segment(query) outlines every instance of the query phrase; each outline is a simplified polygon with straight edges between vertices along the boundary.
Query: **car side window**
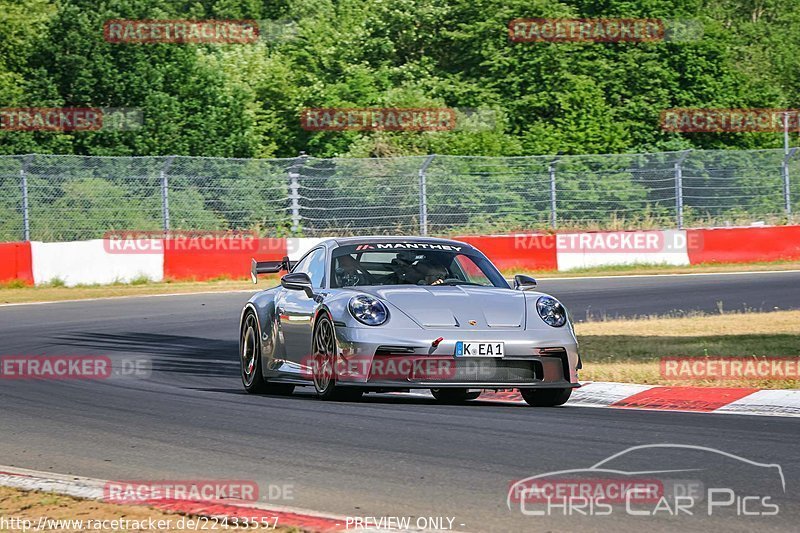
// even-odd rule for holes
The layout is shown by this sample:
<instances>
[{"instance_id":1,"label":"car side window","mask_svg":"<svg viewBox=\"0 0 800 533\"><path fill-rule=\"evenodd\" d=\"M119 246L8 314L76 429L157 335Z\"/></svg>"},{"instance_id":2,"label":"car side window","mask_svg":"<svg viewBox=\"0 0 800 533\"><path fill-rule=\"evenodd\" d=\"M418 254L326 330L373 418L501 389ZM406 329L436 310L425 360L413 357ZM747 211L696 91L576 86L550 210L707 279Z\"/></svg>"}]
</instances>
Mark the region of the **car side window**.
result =
<instances>
[{"instance_id":1,"label":"car side window","mask_svg":"<svg viewBox=\"0 0 800 533\"><path fill-rule=\"evenodd\" d=\"M304 273L308 274L311 280L313 288L321 288L323 284L325 276L325 249L321 248L310 253L298 263L292 271L294 273Z\"/></svg>"},{"instance_id":2,"label":"car side window","mask_svg":"<svg viewBox=\"0 0 800 533\"><path fill-rule=\"evenodd\" d=\"M293 273L308 273L308 264L311 258L311 254L305 257L292 268L291 271Z\"/></svg>"},{"instance_id":3,"label":"car side window","mask_svg":"<svg viewBox=\"0 0 800 533\"><path fill-rule=\"evenodd\" d=\"M320 249L310 254L308 263L307 264L307 273L311 279L313 288L321 288L324 282L325 276L325 249Z\"/></svg>"}]
</instances>

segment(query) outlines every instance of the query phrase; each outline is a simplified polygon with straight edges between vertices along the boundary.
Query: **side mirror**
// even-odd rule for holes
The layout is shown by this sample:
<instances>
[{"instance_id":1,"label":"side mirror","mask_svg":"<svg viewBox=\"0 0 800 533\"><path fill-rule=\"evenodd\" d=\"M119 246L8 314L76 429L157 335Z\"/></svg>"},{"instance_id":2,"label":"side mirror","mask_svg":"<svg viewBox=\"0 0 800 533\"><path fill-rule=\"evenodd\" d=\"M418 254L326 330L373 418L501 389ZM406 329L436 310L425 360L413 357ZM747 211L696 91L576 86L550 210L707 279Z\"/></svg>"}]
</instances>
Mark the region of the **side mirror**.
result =
<instances>
[{"instance_id":1,"label":"side mirror","mask_svg":"<svg viewBox=\"0 0 800 533\"><path fill-rule=\"evenodd\" d=\"M313 298L314 294L310 277L305 273L292 273L284 275L281 279L281 286L290 290L303 290L309 298Z\"/></svg>"},{"instance_id":2,"label":"side mirror","mask_svg":"<svg viewBox=\"0 0 800 533\"><path fill-rule=\"evenodd\" d=\"M514 289L524 291L535 289L537 285L537 281L533 278L529 276L517 274L514 278Z\"/></svg>"}]
</instances>

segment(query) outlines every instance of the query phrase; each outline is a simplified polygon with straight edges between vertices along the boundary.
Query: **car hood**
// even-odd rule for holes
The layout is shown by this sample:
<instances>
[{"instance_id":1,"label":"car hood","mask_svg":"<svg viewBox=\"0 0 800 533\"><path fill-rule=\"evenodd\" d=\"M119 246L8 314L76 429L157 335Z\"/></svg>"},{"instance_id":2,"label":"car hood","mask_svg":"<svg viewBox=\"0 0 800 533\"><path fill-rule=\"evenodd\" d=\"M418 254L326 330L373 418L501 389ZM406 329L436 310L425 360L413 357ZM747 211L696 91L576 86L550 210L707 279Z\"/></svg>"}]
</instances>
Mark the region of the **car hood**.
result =
<instances>
[{"instance_id":1,"label":"car hood","mask_svg":"<svg viewBox=\"0 0 800 533\"><path fill-rule=\"evenodd\" d=\"M526 312L525 298L523 292L499 288L460 285L450 286L411 286L390 287L359 287L362 291L377 297L389 303L407 315L419 325L426 328L466 327L515 329L524 327Z\"/></svg>"}]
</instances>

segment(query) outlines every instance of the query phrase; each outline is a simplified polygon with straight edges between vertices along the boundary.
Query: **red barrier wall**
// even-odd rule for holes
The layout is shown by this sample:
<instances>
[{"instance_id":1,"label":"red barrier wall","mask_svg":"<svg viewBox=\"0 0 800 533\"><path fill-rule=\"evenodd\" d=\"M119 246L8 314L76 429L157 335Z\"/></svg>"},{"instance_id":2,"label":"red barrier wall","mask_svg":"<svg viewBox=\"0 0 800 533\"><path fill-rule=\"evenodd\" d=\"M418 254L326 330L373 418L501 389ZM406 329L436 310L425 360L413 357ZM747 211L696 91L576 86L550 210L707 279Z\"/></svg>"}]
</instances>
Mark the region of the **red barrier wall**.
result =
<instances>
[{"instance_id":1,"label":"red barrier wall","mask_svg":"<svg viewBox=\"0 0 800 533\"><path fill-rule=\"evenodd\" d=\"M555 234L536 234L534 235L483 236L469 236L459 237L455 239L471 244L483 252L499 269L504 270L524 269L550 271L557 270L557 255Z\"/></svg>"},{"instance_id":2,"label":"red barrier wall","mask_svg":"<svg viewBox=\"0 0 800 533\"><path fill-rule=\"evenodd\" d=\"M697 242L688 251L691 264L722 262L733 263L746 263L788 260L800 260L800 226L780 226L771 227L726 228L687 230L689 242Z\"/></svg>"},{"instance_id":3,"label":"red barrier wall","mask_svg":"<svg viewBox=\"0 0 800 533\"><path fill-rule=\"evenodd\" d=\"M280 260L287 255L286 239L280 238L268 239L231 239L227 243L216 240L212 250L198 240L166 240L164 244L164 279L186 279L205 280L222 277L229 277L235 279L243 279L249 276L250 260L254 258L261 261Z\"/></svg>"},{"instance_id":4,"label":"red barrier wall","mask_svg":"<svg viewBox=\"0 0 800 533\"><path fill-rule=\"evenodd\" d=\"M267 260L279 260L288 255L286 239L215 239L210 243L192 239L170 240L164 242L164 279L188 279L205 280L222 277L244 280L248 276L250 259ZM745 263L787 260L800 260L800 226L780 226L776 227L727 228L687 230L689 260L691 264L722 262L733 263ZM497 236L464 236L457 239L479 247L501 270L513 272L518 269L556 271L558 267L555 235L548 234ZM0 243L0 281L21 280L29 284L33 283L31 243Z\"/></svg>"},{"instance_id":5,"label":"red barrier wall","mask_svg":"<svg viewBox=\"0 0 800 533\"><path fill-rule=\"evenodd\" d=\"M0 243L0 282L16 280L21 280L27 284L33 284L31 247L29 242L22 243Z\"/></svg>"}]
</instances>

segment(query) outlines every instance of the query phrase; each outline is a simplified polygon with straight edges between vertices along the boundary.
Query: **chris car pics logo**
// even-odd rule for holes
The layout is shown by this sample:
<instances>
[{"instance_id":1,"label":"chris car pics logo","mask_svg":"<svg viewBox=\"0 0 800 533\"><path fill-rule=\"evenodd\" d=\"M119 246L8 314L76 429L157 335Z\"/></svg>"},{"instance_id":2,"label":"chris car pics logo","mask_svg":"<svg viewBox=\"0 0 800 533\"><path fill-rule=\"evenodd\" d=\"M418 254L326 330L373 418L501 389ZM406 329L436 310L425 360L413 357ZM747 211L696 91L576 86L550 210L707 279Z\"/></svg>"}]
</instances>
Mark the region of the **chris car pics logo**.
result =
<instances>
[{"instance_id":1,"label":"chris car pics logo","mask_svg":"<svg viewBox=\"0 0 800 533\"><path fill-rule=\"evenodd\" d=\"M588 467L542 473L512 482L506 500L509 509L518 511L526 516L606 516L618 514L647 517L676 517L686 521L702 516L738 519L745 516L767 518L779 514L786 495L786 484L782 468L779 464L758 462L732 453L708 447L680 444L651 444L630 447Z\"/></svg>"}]
</instances>

